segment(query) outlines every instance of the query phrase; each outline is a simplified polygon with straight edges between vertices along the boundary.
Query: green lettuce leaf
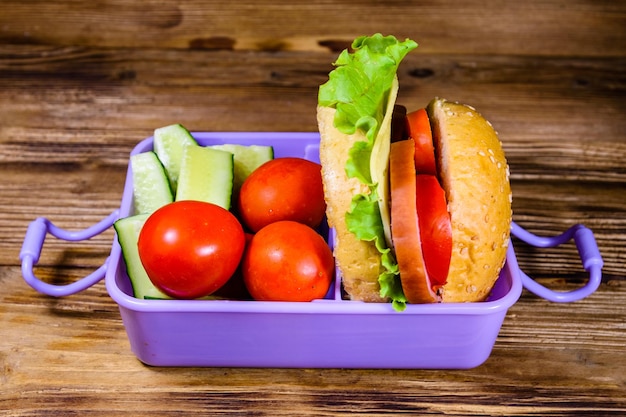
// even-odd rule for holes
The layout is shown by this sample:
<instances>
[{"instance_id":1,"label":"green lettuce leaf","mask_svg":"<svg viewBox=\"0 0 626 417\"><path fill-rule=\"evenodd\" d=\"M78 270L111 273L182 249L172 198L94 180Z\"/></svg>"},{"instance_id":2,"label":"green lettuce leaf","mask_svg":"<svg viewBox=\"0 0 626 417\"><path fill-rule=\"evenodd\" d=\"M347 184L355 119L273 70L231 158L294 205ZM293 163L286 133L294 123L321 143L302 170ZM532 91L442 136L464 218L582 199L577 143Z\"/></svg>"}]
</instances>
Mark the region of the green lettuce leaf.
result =
<instances>
[{"instance_id":1,"label":"green lettuce leaf","mask_svg":"<svg viewBox=\"0 0 626 417\"><path fill-rule=\"evenodd\" d=\"M373 241L380 253L384 270L379 278L381 296L390 298L397 310L402 310L406 302L398 276L398 267L391 250L387 247L377 199L376 185L372 181L370 166L371 152L382 124L390 93L400 62L409 52L417 47L416 43L410 39L400 42L393 36L376 35L357 38L352 45L353 52L343 51L334 64L336 68L330 73L328 82L319 87L318 105L336 108L334 126L343 133L352 134L359 130L364 132L366 141L356 142L350 150L350 157L345 167L348 177L355 178L369 187L370 193L357 195L353 198L350 212L346 213L346 220L349 230L362 240Z\"/></svg>"},{"instance_id":2,"label":"green lettuce leaf","mask_svg":"<svg viewBox=\"0 0 626 417\"><path fill-rule=\"evenodd\" d=\"M353 134L358 128L364 132L369 143L374 141L384 115L387 98L401 60L412 50L418 46L415 42L408 39L402 42L398 41L394 36L384 36L380 34L376 34L370 37L365 36L355 39L352 45L353 53L345 50L341 53L334 64L336 68L329 74L329 80L319 88L318 104L325 107L332 107L337 110L334 122L336 128L346 134Z\"/></svg>"}]
</instances>

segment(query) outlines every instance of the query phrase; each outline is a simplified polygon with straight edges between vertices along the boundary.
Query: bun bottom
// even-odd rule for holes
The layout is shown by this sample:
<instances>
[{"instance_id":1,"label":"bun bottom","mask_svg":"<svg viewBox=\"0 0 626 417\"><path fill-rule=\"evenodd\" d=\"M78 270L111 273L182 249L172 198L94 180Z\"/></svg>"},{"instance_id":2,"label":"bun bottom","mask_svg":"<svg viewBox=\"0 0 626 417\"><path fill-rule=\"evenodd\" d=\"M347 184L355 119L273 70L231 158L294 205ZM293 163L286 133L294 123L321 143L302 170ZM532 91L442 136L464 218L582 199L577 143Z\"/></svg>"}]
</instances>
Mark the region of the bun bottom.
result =
<instances>
[{"instance_id":1,"label":"bun bottom","mask_svg":"<svg viewBox=\"0 0 626 417\"><path fill-rule=\"evenodd\" d=\"M371 302L383 302L388 301L380 296L380 287L377 279L381 272L381 257L373 242L362 241L358 239L347 228L345 216L350 210L353 195L369 193L369 189L355 178L348 178L345 171L346 162L349 156L349 151L355 142L364 140L364 135L358 131L352 135L343 134L336 129L333 124L335 109L327 107L318 107L317 113L318 125L320 132L320 160L322 168L322 177L327 205L326 213L329 225L335 229L336 235L334 254L338 269L341 271L344 290L352 300Z\"/></svg>"}]
</instances>

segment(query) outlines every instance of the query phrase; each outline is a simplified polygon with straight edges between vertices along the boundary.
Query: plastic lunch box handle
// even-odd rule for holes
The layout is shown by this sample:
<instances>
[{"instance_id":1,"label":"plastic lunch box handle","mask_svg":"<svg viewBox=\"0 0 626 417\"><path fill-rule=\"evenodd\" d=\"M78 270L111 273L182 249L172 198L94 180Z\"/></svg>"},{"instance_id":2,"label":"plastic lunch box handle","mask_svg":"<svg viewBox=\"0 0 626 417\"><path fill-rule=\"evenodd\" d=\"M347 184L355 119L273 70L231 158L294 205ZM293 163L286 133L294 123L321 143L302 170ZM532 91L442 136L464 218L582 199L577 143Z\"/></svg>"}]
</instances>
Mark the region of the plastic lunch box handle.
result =
<instances>
[{"instance_id":1,"label":"plastic lunch box handle","mask_svg":"<svg viewBox=\"0 0 626 417\"><path fill-rule=\"evenodd\" d=\"M108 216L98 223L84 230L73 232L60 229L47 219L43 217L35 219L28 227L19 257L21 261L22 273L25 281L38 292L55 297L71 295L89 288L104 278L106 272L108 260L95 271L89 275L75 282L65 285L56 285L43 282L34 275L33 268L37 263L41 254L46 235L49 233L58 238L68 241L79 241L88 239L108 229L119 217L119 210L115 210ZM560 235L552 237L540 237L529 232L512 221L511 228L512 234L524 242L537 247L554 247L562 244L574 238L584 269L590 273L588 282L582 287L569 292L557 292L549 289L536 282L522 271L519 271L524 287L538 296L554 302L570 302L582 299L593 293L598 287L601 281L601 272L603 261L592 231L584 226L579 224L572 227Z\"/></svg>"},{"instance_id":2,"label":"plastic lunch box handle","mask_svg":"<svg viewBox=\"0 0 626 417\"><path fill-rule=\"evenodd\" d=\"M73 232L60 229L47 219L42 217L35 219L28 227L20 253L23 279L33 288L41 293L56 297L74 294L83 290L95 284L104 278L106 271L108 260L95 271L89 275L75 282L65 285L54 285L42 281L34 275L33 268L38 262L47 233L67 241L79 241L88 239L108 229L119 217L119 210L115 210L107 217L98 223L84 230Z\"/></svg>"},{"instance_id":3,"label":"plastic lunch box handle","mask_svg":"<svg viewBox=\"0 0 626 417\"><path fill-rule=\"evenodd\" d=\"M594 292L598 287L601 281L601 271L603 264L603 260L600 253L594 236L592 231L586 227L580 224L573 226L560 235L552 237L543 237L537 236L529 232L512 221L511 230L512 234L521 240L531 245L538 247L553 247L558 246L573 239L575 243L584 268L589 274L589 279L585 285L575 290L567 292L559 292L551 290L536 282L522 271L519 271L522 278L522 282L524 287L533 293L545 299L555 302L572 302L585 298Z\"/></svg>"}]
</instances>

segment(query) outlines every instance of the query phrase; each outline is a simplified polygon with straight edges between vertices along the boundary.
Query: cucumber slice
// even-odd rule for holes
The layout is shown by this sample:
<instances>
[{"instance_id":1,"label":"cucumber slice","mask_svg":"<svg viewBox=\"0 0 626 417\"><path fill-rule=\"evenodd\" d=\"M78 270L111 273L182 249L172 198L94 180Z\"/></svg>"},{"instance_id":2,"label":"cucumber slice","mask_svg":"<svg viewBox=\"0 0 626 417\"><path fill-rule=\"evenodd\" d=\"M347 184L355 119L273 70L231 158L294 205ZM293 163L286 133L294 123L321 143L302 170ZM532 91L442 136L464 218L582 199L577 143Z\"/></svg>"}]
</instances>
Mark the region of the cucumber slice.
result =
<instances>
[{"instance_id":1,"label":"cucumber slice","mask_svg":"<svg viewBox=\"0 0 626 417\"><path fill-rule=\"evenodd\" d=\"M180 124L174 124L156 129L155 128L153 146L155 152L165 168L170 184L172 191L176 192L178 180L180 172L180 167L184 149L188 146L193 145L198 145L196 141L187 129Z\"/></svg>"},{"instance_id":2,"label":"cucumber slice","mask_svg":"<svg viewBox=\"0 0 626 417\"><path fill-rule=\"evenodd\" d=\"M133 181L134 210L136 214L145 213L151 213L160 207L173 201L173 196L166 172L155 152L148 151L143 153L132 155L130 159Z\"/></svg>"},{"instance_id":3,"label":"cucumber slice","mask_svg":"<svg viewBox=\"0 0 626 417\"><path fill-rule=\"evenodd\" d=\"M249 146L234 144L225 144L221 145L213 145L212 148L226 151L234 154L234 167L233 194L238 194L240 188L245 180L253 171L264 163L274 158L274 150L272 146L254 145Z\"/></svg>"},{"instance_id":4,"label":"cucumber slice","mask_svg":"<svg viewBox=\"0 0 626 417\"><path fill-rule=\"evenodd\" d=\"M184 149L175 201L188 200L195 200L209 202L220 206L226 209L230 209L233 188L234 166L234 158L232 153L208 147L194 146L189 146Z\"/></svg>"},{"instance_id":5,"label":"cucumber slice","mask_svg":"<svg viewBox=\"0 0 626 417\"><path fill-rule=\"evenodd\" d=\"M120 219L115 222L114 226L126 266L127 273L130 279L132 285L135 298L144 299L170 299L170 297L160 291L150 280L140 260L138 249L138 240L140 231L150 214L144 213Z\"/></svg>"}]
</instances>

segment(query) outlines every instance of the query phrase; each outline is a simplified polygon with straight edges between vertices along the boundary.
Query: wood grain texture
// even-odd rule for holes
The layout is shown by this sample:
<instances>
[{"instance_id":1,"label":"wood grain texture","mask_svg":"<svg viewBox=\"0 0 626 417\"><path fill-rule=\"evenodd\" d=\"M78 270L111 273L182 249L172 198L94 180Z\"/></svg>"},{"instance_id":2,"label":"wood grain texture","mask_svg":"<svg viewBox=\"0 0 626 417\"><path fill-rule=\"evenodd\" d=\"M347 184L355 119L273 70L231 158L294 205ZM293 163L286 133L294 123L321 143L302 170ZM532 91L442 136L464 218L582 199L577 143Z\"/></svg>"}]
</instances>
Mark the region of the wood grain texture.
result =
<instances>
[{"instance_id":1,"label":"wood grain texture","mask_svg":"<svg viewBox=\"0 0 626 417\"><path fill-rule=\"evenodd\" d=\"M89 2L65 1L3 1L0 22L0 196L0 416L233 415L286 416L385 415L625 415L626 402L626 5L612 1L426 1L398 2L330 1L289 2L241 1L110 1ZM336 55L356 36L380 31L414 39L421 45L401 65L399 101L410 109L422 106L435 96L466 102L477 108L498 130L510 164L515 222L537 234L553 235L578 222L592 228L605 262L601 288L586 300L567 304L550 303L526 292L509 311L490 358L481 367L466 371L297 369L157 368L142 365L132 354L117 306L101 283L77 295L57 299L38 294L22 281L18 255L29 221L42 215L61 227L76 231L94 224L119 206L130 150L157 127L179 122L196 131L314 131L317 87L326 80ZM36 272L46 281L61 284L76 280L98 267L108 256L114 236L110 230L84 243L69 243L48 238ZM573 245L541 250L514 242L521 269L547 286L560 290L574 289L587 279Z\"/></svg>"},{"instance_id":2,"label":"wood grain texture","mask_svg":"<svg viewBox=\"0 0 626 417\"><path fill-rule=\"evenodd\" d=\"M14 44L48 44L114 47L223 50L301 50L338 49L347 46L354 37L380 31L417 39L427 51L459 53L498 54L512 53L533 55L624 56L623 8L621 4L608 0L592 2L579 0L564 3L558 0L518 2L492 1L487 3L477 0L460 3L451 0L366 2L360 1L260 1L146 1L142 2L114 1L87 3L78 1L54 2L23 2L11 0L4 2L3 38Z\"/></svg>"}]
</instances>

